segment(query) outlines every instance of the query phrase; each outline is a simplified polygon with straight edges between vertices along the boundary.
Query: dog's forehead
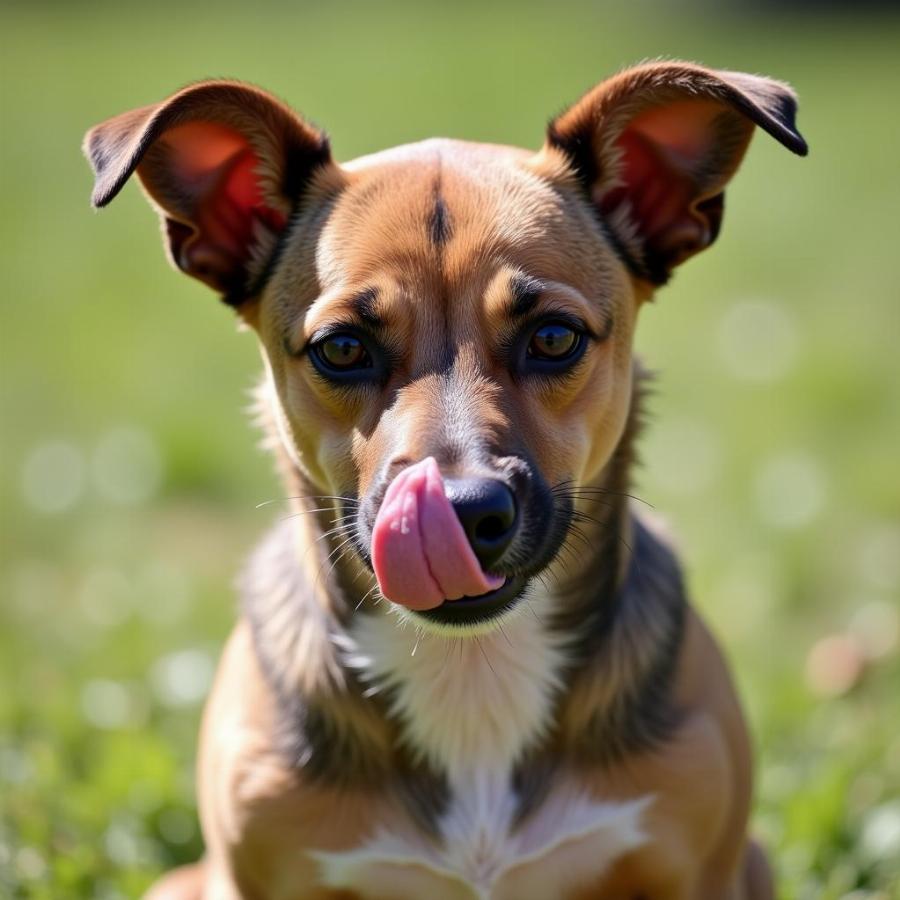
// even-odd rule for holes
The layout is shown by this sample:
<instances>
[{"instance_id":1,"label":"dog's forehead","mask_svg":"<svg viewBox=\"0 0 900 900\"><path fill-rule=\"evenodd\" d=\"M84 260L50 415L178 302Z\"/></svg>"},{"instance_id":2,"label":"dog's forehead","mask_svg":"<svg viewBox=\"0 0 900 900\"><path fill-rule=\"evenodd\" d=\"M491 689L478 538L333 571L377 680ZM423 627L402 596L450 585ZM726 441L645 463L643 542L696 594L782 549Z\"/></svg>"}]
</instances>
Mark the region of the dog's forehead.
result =
<instances>
[{"instance_id":1,"label":"dog's forehead","mask_svg":"<svg viewBox=\"0 0 900 900\"><path fill-rule=\"evenodd\" d=\"M274 272L269 309L276 324L294 320L300 310L309 327L347 313L354 300L365 297L368 310L395 325L401 319L431 329L452 307L458 327L475 329L482 314L502 316L522 285L543 284L557 293L566 291L595 307L599 314L629 297L627 274L590 208L563 165L543 155L516 148L432 138L421 143L397 147L344 164L324 186L320 205L311 205L299 220Z\"/></svg>"},{"instance_id":2,"label":"dog's forehead","mask_svg":"<svg viewBox=\"0 0 900 900\"><path fill-rule=\"evenodd\" d=\"M565 221L566 198L532 167L533 153L511 147L434 139L361 158L343 166L348 180L321 235L317 255L318 274L324 285L357 280L361 275L386 267L410 272L427 270L439 262L444 279L471 269L474 263L501 260L506 264L528 264L528 254L547 242Z\"/></svg>"}]
</instances>

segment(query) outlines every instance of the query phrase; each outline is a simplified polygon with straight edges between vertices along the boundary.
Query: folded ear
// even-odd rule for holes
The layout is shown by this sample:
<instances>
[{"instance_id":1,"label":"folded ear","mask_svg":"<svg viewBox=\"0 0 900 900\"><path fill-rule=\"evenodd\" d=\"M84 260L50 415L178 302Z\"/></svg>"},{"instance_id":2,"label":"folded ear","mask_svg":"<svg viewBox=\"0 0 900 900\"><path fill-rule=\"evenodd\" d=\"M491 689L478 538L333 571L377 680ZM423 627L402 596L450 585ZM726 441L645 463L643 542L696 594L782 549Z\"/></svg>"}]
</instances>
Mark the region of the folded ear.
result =
<instances>
[{"instance_id":1,"label":"folded ear","mask_svg":"<svg viewBox=\"0 0 900 900\"><path fill-rule=\"evenodd\" d=\"M719 230L723 211L724 188L739 166L756 124L793 152L805 156L808 147L795 127L796 97L786 84L756 76L708 69L688 63L650 63L627 70L600 84L549 125L546 146L563 153L635 274L658 285L666 281L674 266L713 243Z\"/></svg>"},{"instance_id":2,"label":"folded ear","mask_svg":"<svg viewBox=\"0 0 900 900\"><path fill-rule=\"evenodd\" d=\"M97 177L91 202L99 208L113 200L135 169L150 200L161 215L171 259L177 267L221 292L228 303L237 306L254 291L254 281L260 278L297 201L316 169L331 162L326 135L307 124L272 96L256 88L233 81L211 81L190 86L159 104L130 111L102 123L87 133L83 147Z\"/></svg>"}]
</instances>

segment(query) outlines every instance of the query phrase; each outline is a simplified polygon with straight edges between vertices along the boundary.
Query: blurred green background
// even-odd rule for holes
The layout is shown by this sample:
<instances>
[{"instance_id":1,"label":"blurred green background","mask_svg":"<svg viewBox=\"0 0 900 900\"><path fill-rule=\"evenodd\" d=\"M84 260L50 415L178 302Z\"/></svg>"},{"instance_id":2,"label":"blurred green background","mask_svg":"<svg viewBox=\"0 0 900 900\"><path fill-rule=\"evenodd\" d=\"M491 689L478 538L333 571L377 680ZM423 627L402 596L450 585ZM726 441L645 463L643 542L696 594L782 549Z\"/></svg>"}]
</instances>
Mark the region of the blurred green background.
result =
<instances>
[{"instance_id":1,"label":"blurred green background","mask_svg":"<svg viewBox=\"0 0 900 900\"><path fill-rule=\"evenodd\" d=\"M217 74L265 85L329 130L339 159L436 134L538 147L546 120L602 77L629 63L655 56L694 58L713 66L770 74L792 82L801 96L800 125L813 151L802 161L759 134L729 194L724 229L715 249L690 263L644 314L638 348L660 374L635 491L670 521L680 540L693 594L728 649L751 720L760 766L755 826L774 853L782 898L900 898L900 622L900 435L898 211L900 207L900 19L874 7L841 14L809 4L791 13L783 6L560 3L542 5L218 4L5 4L2 8L2 199L2 558L0 627L0 897L134 897L162 870L201 851L193 803L192 765L199 714L219 648L235 616L232 581L253 541L279 512L256 504L283 496L244 412L259 365L254 342L207 290L168 269L155 218L133 185L102 215L88 207L91 178L78 150L83 131L106 116L160 99L187 81Z\"/></svg>"}]
</instances>

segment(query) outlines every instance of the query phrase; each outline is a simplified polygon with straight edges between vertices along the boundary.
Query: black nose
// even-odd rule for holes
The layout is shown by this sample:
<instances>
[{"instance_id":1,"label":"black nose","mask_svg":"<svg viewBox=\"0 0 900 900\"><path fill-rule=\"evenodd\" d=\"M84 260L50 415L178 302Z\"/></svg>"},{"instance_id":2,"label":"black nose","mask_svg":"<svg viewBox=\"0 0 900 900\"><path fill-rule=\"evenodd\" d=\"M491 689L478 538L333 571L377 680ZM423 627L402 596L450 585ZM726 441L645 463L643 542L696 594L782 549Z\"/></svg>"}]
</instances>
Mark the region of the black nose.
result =
<instances>
[{"instance_id":1,"label":"black nose","mask_svg":"<svg viewBox=\"0 0 900 900\"><path fill-rule=\"evenodd\" d=\"M473 550L483 569L487 569L498 561L513 541L516 532L517 510L515 498L511 490L501 481L485 478L445 479L445 492L461 523Z\"/></svg>"}]
</instances>

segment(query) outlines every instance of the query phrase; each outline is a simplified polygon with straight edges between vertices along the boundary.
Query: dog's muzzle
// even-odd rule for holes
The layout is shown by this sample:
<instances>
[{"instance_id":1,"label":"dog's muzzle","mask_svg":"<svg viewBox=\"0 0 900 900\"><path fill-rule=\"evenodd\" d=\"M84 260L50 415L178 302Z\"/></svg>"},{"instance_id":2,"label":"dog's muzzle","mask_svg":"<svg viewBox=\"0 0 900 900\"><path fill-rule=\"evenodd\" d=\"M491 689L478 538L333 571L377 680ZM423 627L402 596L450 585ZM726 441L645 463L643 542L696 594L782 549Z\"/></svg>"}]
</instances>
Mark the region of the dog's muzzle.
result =
<instances>
[{"instance_id":1,"label":"dog's muzzle","mask_svg":"<svg viewBox=\"0 0 900 900\"><path fill-rule=\"evenodd\" d=\"M506 605L523 587L489 571L514 541L519 519L515 496L505 483L495 479L477 478L444 480L434 459L429 457L401 471L389 485L374 523L371 540L371 560L382 594L393 602L433 617L439 607L447 606L446 614L453 618L452 607L458 604L460 614L464 607Z\"/></svg>"}]
</instances>

